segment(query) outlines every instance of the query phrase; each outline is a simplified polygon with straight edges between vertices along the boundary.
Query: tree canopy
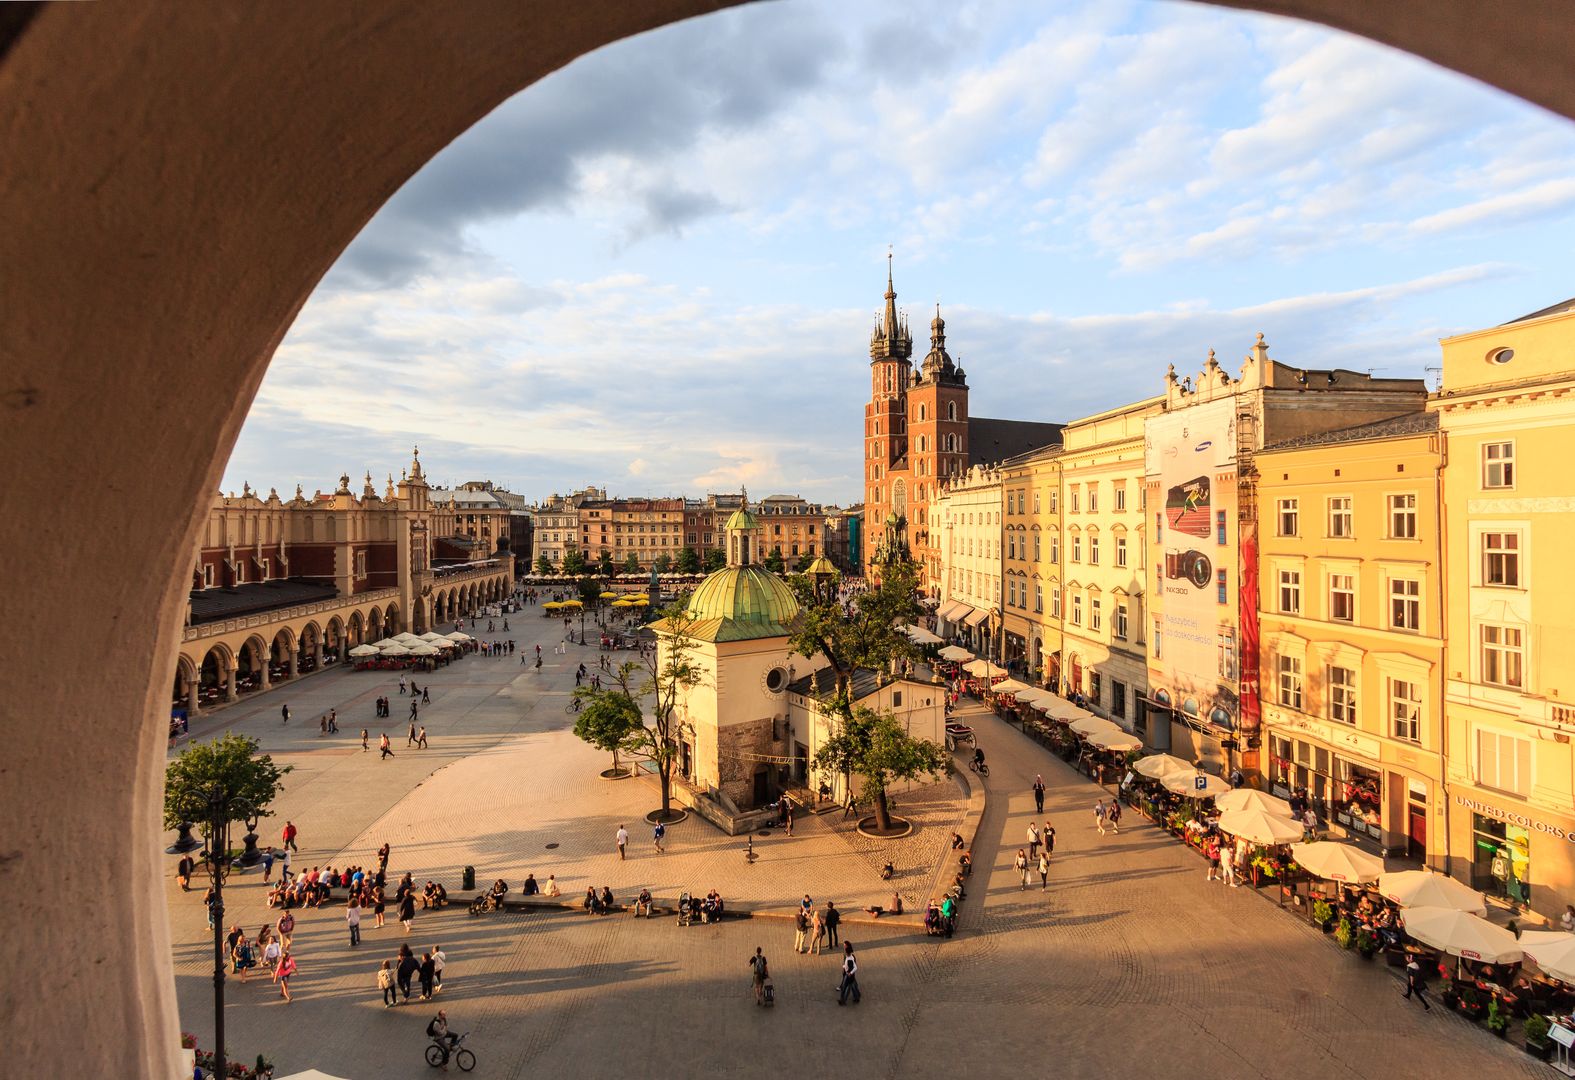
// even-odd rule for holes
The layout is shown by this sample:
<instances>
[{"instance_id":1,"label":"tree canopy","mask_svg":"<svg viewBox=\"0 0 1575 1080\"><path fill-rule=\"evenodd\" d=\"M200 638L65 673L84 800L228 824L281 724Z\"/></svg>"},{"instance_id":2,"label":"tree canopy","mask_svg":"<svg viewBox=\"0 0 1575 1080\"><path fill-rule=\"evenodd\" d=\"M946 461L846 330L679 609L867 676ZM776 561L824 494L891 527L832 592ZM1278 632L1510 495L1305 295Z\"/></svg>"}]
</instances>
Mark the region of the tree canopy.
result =
<instances>
[{"instance_id":1,"label":"tree canopy","mask_svg":"<svg viewBox=\"0 0 1575 1080\"><path fill-rule=\"evenodd\" d=\"M717 548L706 549L703 560L702 571L709 574L724 568L726 564L726 558L722 550Z\"/></svg>"},{"instance_id":2,"label":"tree canopy","mask_svg":"<svg viewBox=\"0 0 1575 1080\"><path fill-rule=\"evenodd\" d=\"M552 562L544 552L537 557L535 564L535 568L537 573L544 575L549 575L554 573L555 569Z\"/></svg>"},{"instance_id":3,"label":"tree canopy","mask_svg":"<svg viewBox=\"0 0 1575 1080\"><path fill-rule=\"evenodd\" d=\"M586 573L587 569L587 564L584 554L576 547L566 548L562 566L563 573L576 576Z\"/></svg>"},{"instance_id":4,"label":"tree canopy","mask_svg":"<svg viewBox=\"0 0 1575 1080\"><path fill-rule=\"evenodd\" d=\"M851 679L858 667L884 671L893 659L918 657L920 651L896 628L914 619L920 612L916 597L918 575L915 564L894 563L886 567L880 581L845 605L836 598L840 577L834 578L821 592L808 577L798 576L788 579L801 608L789 646L801 656L825 655L836 677L836 686L826 704L833 711L847 717L851 708Z\"/></svg>"},{"instance_id":5,"label":"tree canopy","mask_svg":"<svg viewBox=\"0 0 1575 1080\"><path fill-rule=\"evenodd\" d=\"M856 706L845 720L818 749L814 759L817 768L846 776L856 774L863 778L863 791L874 797L877 822L879 829L890 829L890 815L886 792L893 782L943 774L950 760L943 747L933 742L911 736L893 713Z\"/></svg>"},{"instance_id":6,"label":"tree canopy","mask_svg":"<svg viewBox=\"0 0 1575 1080\"><path fill-rule=\"evenodd\" d=\"M612 753L614 770L621 770L619 754L636 752L643 742L644 718L638 704L630 692L621 685L611 689L599 691L588 685L576 689L573 695L583 703L573 730L576 736L597 748Z\"/></svg>"},{"instance_id":7,"label":"tree canopy","mask_svg":"<svg viewBox=\"0 0 1575 1080\"><path fill-rule=\"evenodd\" d=\"M774 545L763 563L765 569L773 573L780 574L784 573L786 567L785 560L780 545Z\"/></svg>"},{"instance_id":8,"label":"tree canopy","mask_svg":"<svg viewBox=\"0 0 1575 1080\"><path fill-rule=\"evenodd\" d=\"M637 556L632 552L628 554L623 566L624 573L639 573L640 569L640 565Z\"/></svg>"},{"instance_id":9,"label":"tree canopy","mask_svg":"<svg viewBox=\"0 0 1575 1080\"><path fill-rule=\"evenodd\" d=\"M164 826L173 829L187 823L205 823L210 820L215 801L230 821L271 815L269 808L281 789L283 776L292 770L294 766L276 766L268 754L258 754L259 742L249 737L228 733L210 742L193 742L167 765L164 807Z\"/></svg>"},{"instance_id":10,"label":"tree canopy","mask_svg":"<svg viewBox=\"0 0 1575 1080\"><path fill-rule=\"evenodd\" d=\"M666 553L662 553L655 558L653 565L657 573L666 573L671 570L673 563L672 557Z\"/></svg>"},{"instance_id":11,"label":"tree canopy","mask_svg":"<svg viewBox=\"0 0 1575 1080\"><path fill-rule=\"evenodd\" d=\"M675 564L675 569L681 573L692 574L700 572L702 564L699 555L693 547L685 547L679 552Z\"/></svg>"},{"instance_id":12,"label":"tree canopy","mask_svg":"<svg viewBox=\"0 0 1575 1080\"><path fill-rule=\"evenodd\" d=\"M616 567L611 555L609 549L603 548L600 552L597 568L598 573L606 578L610 578L616 574Z\"/></svg>"}]
</instances>

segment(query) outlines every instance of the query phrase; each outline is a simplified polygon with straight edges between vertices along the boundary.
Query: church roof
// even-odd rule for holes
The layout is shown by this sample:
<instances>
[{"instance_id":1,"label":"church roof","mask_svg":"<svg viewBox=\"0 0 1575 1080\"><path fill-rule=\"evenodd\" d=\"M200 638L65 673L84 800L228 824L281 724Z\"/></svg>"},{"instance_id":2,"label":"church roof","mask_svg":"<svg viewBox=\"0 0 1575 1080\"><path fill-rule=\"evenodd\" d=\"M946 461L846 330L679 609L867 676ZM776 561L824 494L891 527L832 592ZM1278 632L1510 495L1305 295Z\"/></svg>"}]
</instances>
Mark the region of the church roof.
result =
<instances>
[{"instance_id":1,"label":"church roof","mask_svg":"<svg viewBox=\"0 0 1575 1080\"><path fill-rule=\"evenodd\" d=\"M718 642L787 636L792 633L791 624L799 612L799 605L786 583L777 575L757 566L731 566L708 575L689 599L685 613L695 622L688 634L700 640ZM653 625L656 630L670 629L663 620Z\"/></svg>"},{"instance_id":2,"label":"church roof","mask_svg":"<svg viewBox=\"0 0 1575 1080\"><path fill-rule=\"evenodd\" d=\"M968 434L969 466L997 462L1061 442L1064 424L968 417Z\"/></svg>"},{"instance_id":3,"label":"church roof","mask_svg":"<svg viewBox=\"0 0 1575 1080\"><path fill-rule=\"evenodd\" d=\"M190 624L196 625L308 603L318 602L338 597L338 589L332 585L296 579L274 579L269 581L251 583L225 588L213 588L194 591L190 594Z\"/></svg>"},{"instance_id":4,"label":"church roof","mask_svg":"<svg viewBox=\"0 0 1575 1080\"><path fill-rule=\"evenodd\" d=\"M752 530L761 528L758 518L748 510L746 505L734 511L727 521L724 527L726 531L737 530Z\"/></svg>"}]
</instances>

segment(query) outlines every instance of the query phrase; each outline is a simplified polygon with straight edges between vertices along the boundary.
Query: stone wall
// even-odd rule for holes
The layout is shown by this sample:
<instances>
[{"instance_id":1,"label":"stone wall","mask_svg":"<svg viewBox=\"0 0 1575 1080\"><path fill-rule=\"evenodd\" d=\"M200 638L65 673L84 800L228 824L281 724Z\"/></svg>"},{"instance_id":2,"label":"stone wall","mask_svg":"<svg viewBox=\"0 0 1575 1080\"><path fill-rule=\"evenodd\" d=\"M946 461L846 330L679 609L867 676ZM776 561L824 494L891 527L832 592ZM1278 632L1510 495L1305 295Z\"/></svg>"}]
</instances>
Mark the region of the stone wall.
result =
<instances>
[{"instance_id":1,"label":"stone wall","mask_svg":"<svg viewBox=\"0 0 1575 1080\"><path fill-rule=\"evenodd\" d=\"M787 754L786 743L772 738L774 725L770 718L726 725L717 732L719 787L740 809L750 809L756 806L754 780L757 769L764 766L773 779L772 792L774 797L776 766L750 755L781 756Z\"/></svg>"}]
</instances>

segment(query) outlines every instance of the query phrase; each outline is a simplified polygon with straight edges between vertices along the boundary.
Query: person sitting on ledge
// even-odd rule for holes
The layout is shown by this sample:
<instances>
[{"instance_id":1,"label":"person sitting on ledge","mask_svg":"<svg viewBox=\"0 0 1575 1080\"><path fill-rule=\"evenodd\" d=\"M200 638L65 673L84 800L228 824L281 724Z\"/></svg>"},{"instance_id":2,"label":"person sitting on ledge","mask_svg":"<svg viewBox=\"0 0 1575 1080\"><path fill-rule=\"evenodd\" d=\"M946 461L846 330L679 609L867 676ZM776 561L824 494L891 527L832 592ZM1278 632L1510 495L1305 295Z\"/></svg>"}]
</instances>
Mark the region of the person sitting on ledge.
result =
<instances>
[{"instance_id":1,"label":"person sitting on ledge","mask_svg":"<svg viewBox=\"0 0 1575 1080\"><path fill-rule=\"evenodd\" d=\"M448 901L447 896L446 887L439 882L435 884L433 892L432 903L432 907L436 909L440 909L446 906Z\"/></svg>"},{"instance_id":2,"label":"person sitting on ledge","mask_svg":"<svg viewBox=\"0 0 1575 1080\"><path fill-rule=\"evenodd\" d=\"M494 882L488 894L488 906L490 910L499 910L509 890L509 886L501 878Z\"/></svg>"},{"instance_id":3,"label":"person sitting on ledge","mask_svg":"<svg viewBox=\"0 0 1575 1080\"><path fill-rule=\"evenodd\" d=\"M963 854L959 857L959 867L961 876L971 876L972 866L971 850L965 850Z\"/></svg>"},{"instance_id":4,"label":"person sitting on ledge","mask_svg":"<svg viewBox=\"0 0 1575 1080\"><path fill-rule=\"evenodd\" d=\"M954 832L952 835L951 847L954 850L964 849L965 845L964 841L959 833Z\"/></svg>"},{"instance_id":5,"label":"person sitting on ledge","mask_svg":"<svg viewBox=\"0 0 1575 1080\"><path fill-rule=\"evenodd\" d=\"M522 894L526 896L534 896L540 894L540 888L533 874L528 875L522 887Z\"/></svg>"},{"instance_id":6,"label":"person sitting on ledge","mask_svg":"<svg viewBox=\"0 0 1575 1080\"><path fill-rule=\"evenodd\" d=\"M924 923L927 936L938 936L941 932L941 919L940 910L933 896L927 903Z\"/></svg>"},{"instance_id":7,"label":"person sitting on ledge","mask_svg":"<svg viewBox=\"0 0 1575 1080\"><path fill-rule=\"evenodd\" d=\"M561 891L555 879L555 875L549 874L549 876L543 894L550 898L556 898L561 896Z\"/></svg>"},{"instance_id":8,"label":"person sitting on ledge","mask_svg":"<svg viewBox=\"0 0 1575 1080\"><path fill-rule=\"evenodd\" d=\"M648 888L642 887L636 899L633 910L634 917L651 917L652 897Z\"/></svg>"},{"instance_id":9,"label":"person sitting on ledge","mask_svg":"<svg viewBox=\"0 0 1575 1080\"><path fill-rule=\"evenodd\" d=\"M436 887L433 881L427 880L423 889L421 899L421 906L425 909L429 909L435 907Z\"/></svg>"},{"instance_id":10,"label":"person sitting on ledge","mask_svg":"<svg viewBox=\"0 0 1575 1080\"><path fill-rule=\"evenodd\" d=\"M587 888L586 894L582 904L583 909L589 914L601 914L601 902L593 886Z\"/></svg>"},{"instance_id":11,"label":"person sitting on ledge","mask_svg":"<svg viewBox=\"0 0 1575 1080\"><path fill-rule=\"evenodd\" d=\"M889 913L895 915L900 915L904 913L903 903L899 892L894 891L892 895Z\"/></svg>"},{"instance_id":12,"label":"person sitting on ledge","mask_svg":"<svg viewBox=\"0 0 1575 1080\"><path fill-rule=\"evenodd\" d=\"M600 913L604 915L609 914L615 905L615 901L614 896L609 886L604 885L600 899L602 909Z\"/></svg>"},{"instance_id":13,"label":"person sitting on ledge","mask_svg":"<svg viewBox=\"0 0 1575 1080\"><path fill-rule=\"evenodd\" d=\"M883 880L890 880L895 874L894 866L889 860L883 867L880 875Z\"/></svg>"}]
</instances>

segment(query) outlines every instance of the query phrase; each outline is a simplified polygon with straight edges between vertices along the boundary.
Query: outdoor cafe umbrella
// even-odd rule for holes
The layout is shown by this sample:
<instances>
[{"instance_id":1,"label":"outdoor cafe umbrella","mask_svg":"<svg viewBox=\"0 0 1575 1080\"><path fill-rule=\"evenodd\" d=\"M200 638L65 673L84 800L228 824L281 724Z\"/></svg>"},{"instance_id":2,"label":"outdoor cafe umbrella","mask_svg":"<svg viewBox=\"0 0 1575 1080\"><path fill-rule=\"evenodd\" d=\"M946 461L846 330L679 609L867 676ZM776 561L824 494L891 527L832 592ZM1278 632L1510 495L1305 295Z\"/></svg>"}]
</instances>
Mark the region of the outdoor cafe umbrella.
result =
<instances>
[{"instance_id":1,"label":"outdoor cafe umbrella","mask_svg":"<svg viewBox=\"0 0 1575 1080\"><path fill-rule=\"evenodd\" d=\"M943 639L922 627L909 626L902 629L913 643L921 645L929 645L940 644Z\"/></svg>"},{"instance_id":2,"label":"outdoor cafe umbrella","mask_svg":"<svg viewBox=\"0 0 1575 1080\"><path fill-rule=\"evenodd\" d=\"M439 654L439 650L431 644L423 642L422 644L412 647L409 651L410 655L419 656L434 656Z\"/></svg>"},{"instance_id":3,"label":"outdoor cafe umbrella","mask_svg":"<svg viewBox=\"0 0 1575 1080\"><path fill-rule=\"evenodd\" d=\"M1062 698L1057 698L1046 704L1045 712L1055 719L1065 722L1071 722L1098 719L1094 714Z\"/></svg>"},{"instance_id":4,"label":"outdoor cafe umbrella","mask_svg":"<svg viewBox=\"0 0 1575 1080\"><path fill-rule=\"evenodd\" d=\"M430 631L419 636L422 640L431 643L435 643L449 640L442 634L434 631Z\"/></svg>"},{"instance_id":5,"label":"outdoor cafe umbrella","mask_svg":"<svg viewBox=\"0 0 1575 1080\"><path fill-rule=\"evenodd\" d=\"M1387 899L1403 907L1427 907L1450 908L1481 915L1486 909L1482 894L1443 874L1423 870L1386 873L1379 878L1379 891Z\"/></svg>"},{"instance_id":6,"label":"outdoor cafe umbrella","mask_svg":"<svg viewBox=\"0 0 1575 1080\"><path fill-rule=\"evenodd\" d=\"M1168 754L1161 753L1143 757L1133 764L1134 771L1147 778L1158 780L1171 773L1184 773L1190 776L1196 772L1195 766L1184 760Z\"/></svg>"},{"instance_id":7,"label":"outdoor cafe umbrella","mask_svg":"<svg viewBox=\"0 0 1575 1080\"><path fill-rule=\"evenodd\" d=\"M449 640L457 643L471 640L471 636L462 632L456 631L444 636Z\"/></svg>"},{"instance_id":8,"label":"outdoor cafe umbrella","mask_svg":"<svg viewBox=\"0 0 1575 1080\"><path fill-rule=\"evenodd\" d=\"M377 647L372 645L362 644L348 650L351 657L361 658L374 656L378 655L379 651Z\"/></svg>"},{"instance_id":9,"label":"outdoor cafe umbrella","mask_svg":"<svg viewBox=\"0 0 1575 1080\"><path fill-rule=\"evenodd\" d=\"M1562 931L1536 931L1528 930L1521 933L1519 943L1527 958L1535 962L1544 974L1565 983L1575 983L1575 934Z\"/></svg>"},{"instance_id":10,"label":"outdoor cafe umbrella","mask_svg":"<svg viewBox=\"0 0 1575 1080\"><path fill-rule=\"evenodd\" d=\"M969 650L953 645L941 649L938 655L945 660L959 663L971 660L975 657Z\"/></svg>"},{"instance_id":11,"label":"outdoor cafe umbrella","mask_svg":"<svg viewBox=\"0 0 1575 1080\"><path fill-rule=\"evenodd\" d=\"M410 655L411 650L402 644L397 643L393 643L385 646L380 650L380 655L387 657L401 657Z\"/></svg>"},{"instance_id":12,"label":"outdoor cafe umbrella","mask_svg":"<svg viewBox=\"0 0 1575 1080\"><path fill-rule=\"evenodd\" d=\"M1456 956L1488 963L1514 963L1523 959L1524 951L1512 933L1474 914L1453 908L1423 906L1409 908L1402 914L1404 929L1408 935L1426 944Z\"/></svg>"},{"instance_id":13,"label":"outdoor cafe umbrella","mask_svg":"<svg viewBox=\"0 0 1575 1080\"><path fill-rule=\"evenodd\" d=\"M1055 700L1054 696L1048 691L1033 686L1013 693L1019 703L1027 704L1031 706Z\"/></svg>"},{"instance_id":14,"label":"outdoor cafe umbrella","mask_svg":"<svg viewBox=\"0 0 1575 1080\"><path fill-rule=\"evenodd\" d=\"M1235 789L1219 797L1215 805L1222 811L1257 810L1294 820L1295 816L1288 801L1259 790L1244 787Z\"/></svg>"},{"instance_id":15,"label":"outdoor cafe umbrella","mask_svg":"<svg viewBox=\"0 0 1575 1080\"><path fill-rule=\"evenodd\" d=\"M1293 844L1291 850L1296 863L1318 878L1337 882L1360 883L1377 881L1384 872L1384 860L1349 844L1326 841Z\"/></svg>"},{"instance_id":16,"label":"outdoor cafe umbrella","mask_svg":"<svg viewBox=\"0 0 1575 1080\"><path fill-rule=\"evenodd\" d=\"M408 646L419 643L423 640L418 636L409 632L404 632L394 636L394 640Z\"/></svg>"},{"instance_id":17,"label":"outdoor cafe umbrella","mask_svg":"<svg viewBox=\"0 0 1575 1080\"><path fill-rule=\"evenodd\" d=\"M1142 749L1143 741L1117 727L1113 726L1111 731L1101 730L1089 736L1090 743L1101 749L1119 752L1123 752Z\"/></svg>"},{"instance_id":18,"label":"outdoor cafe umbrella","mask_svg":"<svg viewBox=\"0 0 1575 1080\"><path fill-rule=\"evenodd\" d=\"M379 649L402 644L402 643L393 638L386 638L372 643L374 647Z\"/></svg>"},{"instance_id":19,"label":"outdoor cafe umbrella","mask_svg":"<svg viewBox=\"0 0 1575 1080\"><path fill-rule=\"evenodd\" d=\"M1283 844L1300 838L1304 834L1301 826L1279 815L1254 809L1223 812L1218 821L1218 826L1222 831L1258 844Z\"/></svg>"},{"instance_id":20,"label":"outdoor cafe umbrella","mask_svg":"<svg viewBox=\"0 0 1575 1080\"><path fill-rule=\"evenodd\" d=\"M1008 673L1002 668L985 659L978 659L964 665L964 671L977 677L990 677L1003 676Z\"/></svg>"},{"instance_id":21,"label":"outdoor cafe umbrella","mask_svg":"<svg viewBox=\"0 0 1575 1080\"><path fill-rule=\"evenodd\" d=\"M1090 735L1105 729L1111 729L1120 730L1117 726L1102 718L1091 714L1081 719L1075 720L1069 724L1071 730L1081 735Z\"/></svg>"},{"instance_id":22,"label":"outdoor cafe umbrella","mask_svg":"<svg viewBox=\"0 0 1575 1080\"><path fill-rule=\"evenodd\" d=\"M1016 695L1020 693L1032 691L1034 688L1013 678L1009 677L994 684L993 689L997 694L1011 694Z\"/></svg>"},{"instance_id":23,"label":"outdoor cafe umbrella","mask_svg":"<svg viewBox=\"0 0 1575 1080\"><path fill-rule=\"evenodd\" d=\"M618 593L610 591L604 591L599 594L599 599L610 600L614 600L620 597Z\"/></svg>"},{"instance_id":24,"label":"outdoor cafe umbrella","mask_svg":"<svg viewBox=\"0 0 1575 1080\"><path fill-rule=\"evenodd\" d=\"M1196 771L1190 773L1178 771L1164 774L1159 780L1166 789L1175 793L1194 798L1202 798L1219 795L1231 790L1227 783L1214 775ZM1197 785L1200 779L1204 782L1201 788ZM1301 836L1301 831L1298 827L1296 835Z\"/></svg>"}]
</instances>

